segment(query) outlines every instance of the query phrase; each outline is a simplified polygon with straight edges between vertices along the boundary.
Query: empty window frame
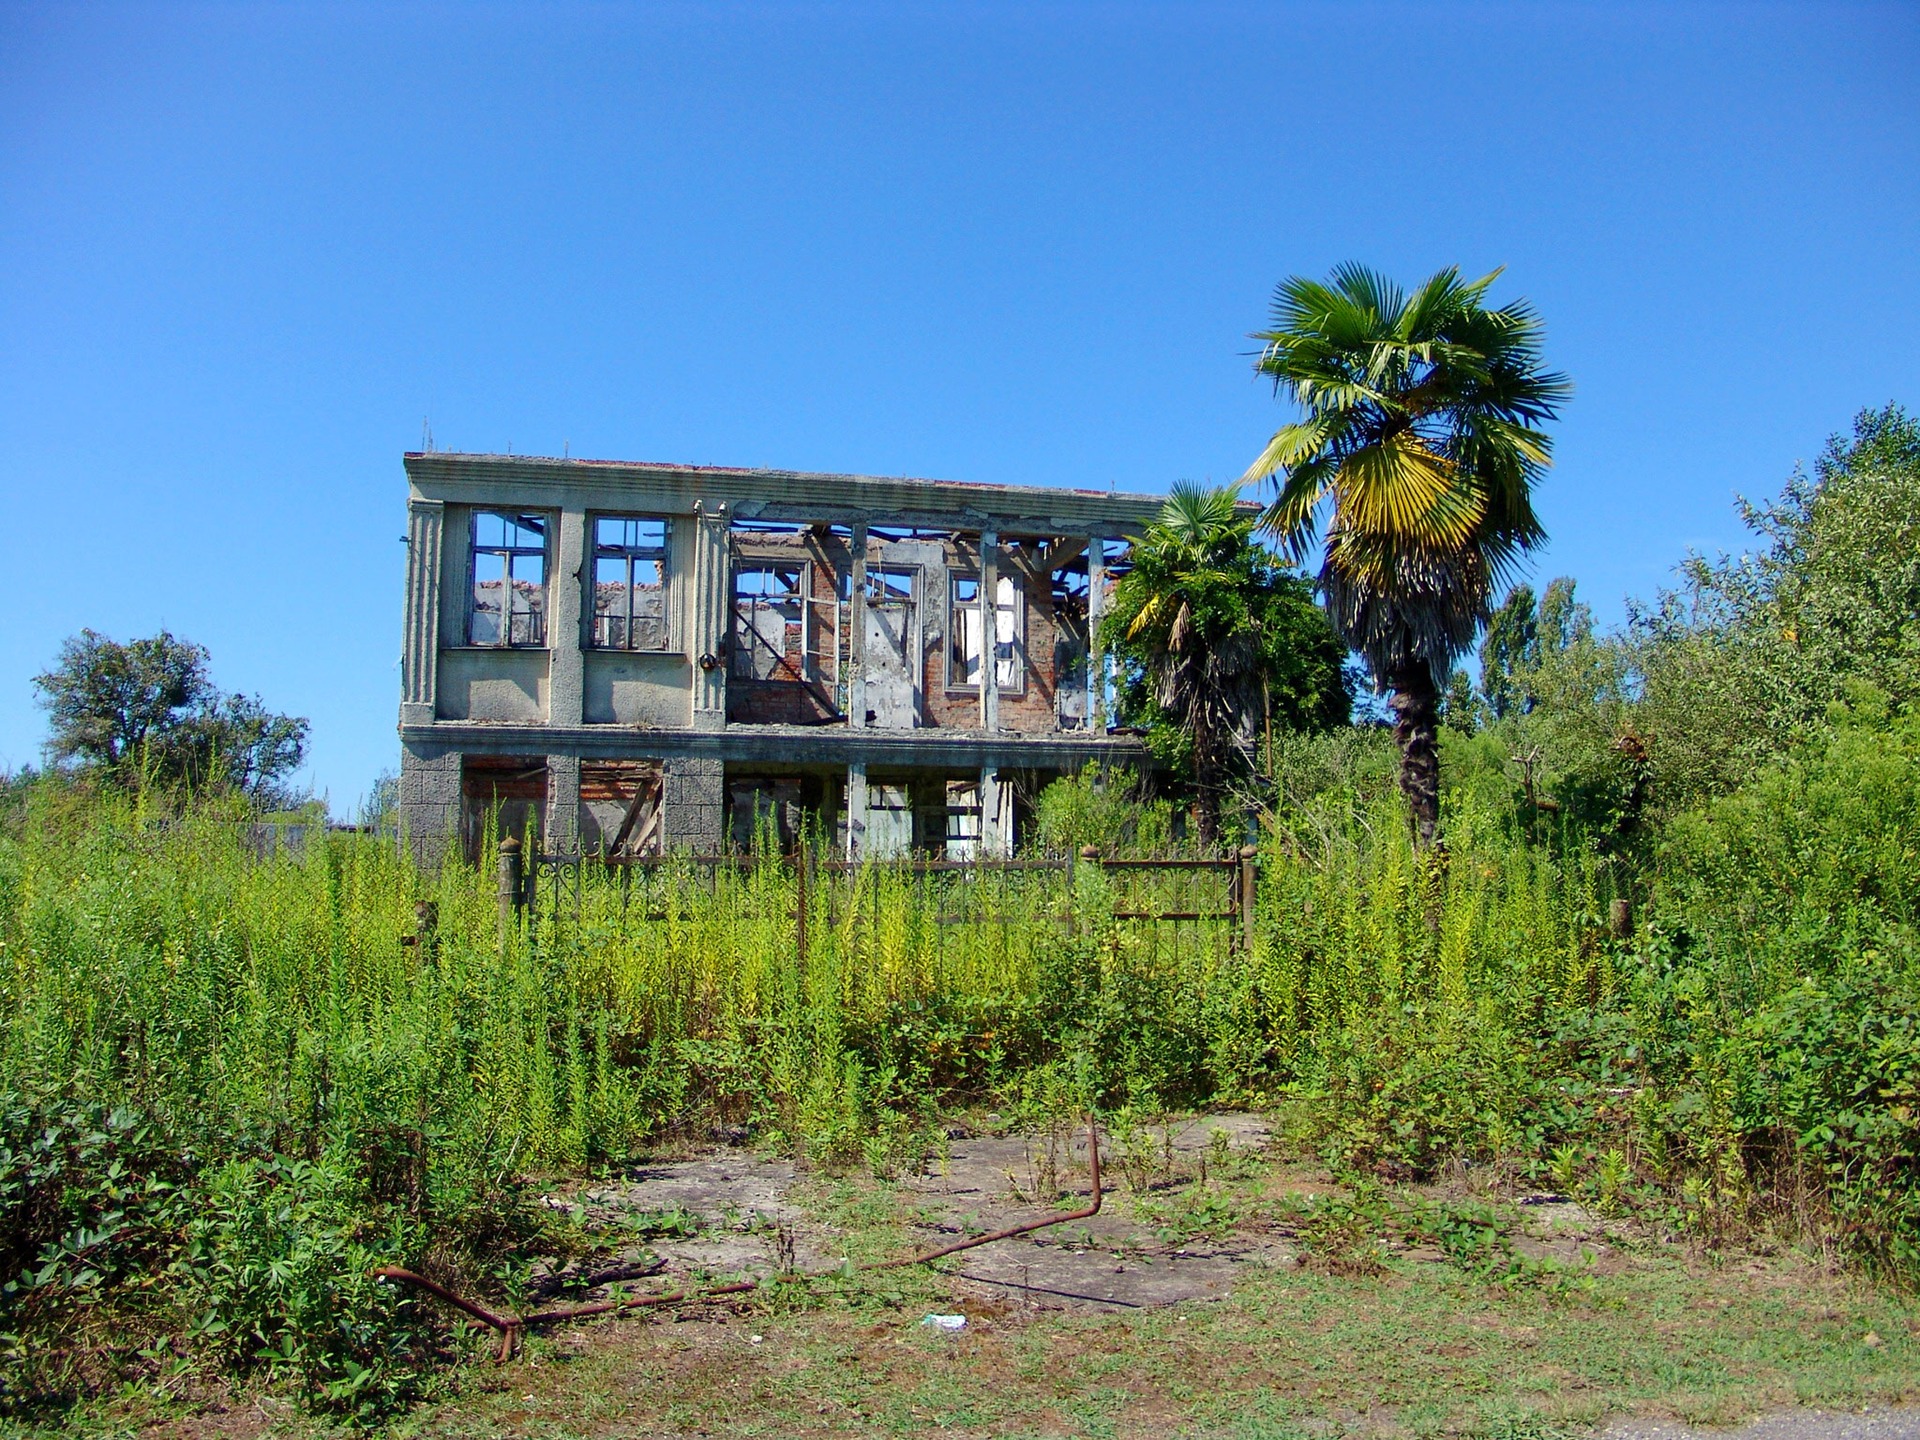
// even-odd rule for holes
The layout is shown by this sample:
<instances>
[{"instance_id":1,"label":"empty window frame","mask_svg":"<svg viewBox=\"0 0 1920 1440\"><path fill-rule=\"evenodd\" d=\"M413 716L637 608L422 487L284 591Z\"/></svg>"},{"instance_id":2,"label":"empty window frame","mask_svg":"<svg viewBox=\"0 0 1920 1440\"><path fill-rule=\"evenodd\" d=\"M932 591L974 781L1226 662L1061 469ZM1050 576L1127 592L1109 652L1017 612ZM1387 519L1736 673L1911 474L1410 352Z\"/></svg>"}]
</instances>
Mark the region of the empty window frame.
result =
<instances>
[{"instance_id":1,"label":"empty window frame","mask_svg":"<svg viewBox=\"0 0 1920 1440\"><path fill-rule=\"evenodd\" d=\"M911 604L914 597L915 568L887 567L869 564L866 574L865 598L869 606L884 604Z\"/></svg>"},{"instance_id":2,"label":"empty window frame","mask_svg":"<svg viewBox=\"0 0 1920 1440\"><path fill-rule=\"evenodd\" d=\"M735 678L797 682L805 678L807 563L739 559L734 565L734 626L730 671Z\"/></svg>"},{"instance_id":3,"label":"empty window frame","mask_svg":"<svg viewBox=\"0 0 1920 1440\"><path fill-rule=\"evenodd\" d=\"M547 621L546 548L551 519L547 514L476 510L472 514L470 556L471 594L467 639L474 646L545 646Z\"/></svg>"},{"instance_id":4,"label":"empty window frame","mask_svg":"<svg viewBox=\"0 0 1920 1440\"><path fill-rule=\"evenodd\" d=\"M982 628L979 576L963 572L949 572L948 632L950 638L947 682L950 689L979 689ZM995 629L995 673L997 686L1002 692L1023 690L1025 681L1024 654L1024 594L1011 576L999 575L996 582Z\"/></svg>"},{"instance_id":5,"label":"empty window frame","mask_svg":"<svg viewBox=\"0 0 1920 1440\"><path fill-rule=\"evenodd\" d=\"M593 603L590 643L594 648L637 651L663 651L670 648L667 602L668 562L668 522L662 517L602 515L593 517Z\"/></svg>"}]
</instances>

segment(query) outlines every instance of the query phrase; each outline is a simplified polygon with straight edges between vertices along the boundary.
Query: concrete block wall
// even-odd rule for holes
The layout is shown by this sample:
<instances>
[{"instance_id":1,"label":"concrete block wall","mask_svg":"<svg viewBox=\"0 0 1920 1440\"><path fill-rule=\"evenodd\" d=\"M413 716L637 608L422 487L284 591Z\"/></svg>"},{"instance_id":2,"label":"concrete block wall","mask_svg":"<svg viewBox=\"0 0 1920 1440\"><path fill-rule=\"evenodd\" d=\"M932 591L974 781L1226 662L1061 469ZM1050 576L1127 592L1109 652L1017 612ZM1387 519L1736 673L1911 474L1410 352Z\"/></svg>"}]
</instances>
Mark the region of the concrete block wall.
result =
<instances>
[{"instance_id":1,"label":"concrete block wall","mask_svg":"<svg viewBox=\"0 0 1920 1440\"><path fill-rule=\"evenodd\" d=\"M401 832L417 862L426 867L436 867L457 844L462 788L462 756L457 752L403 743L399 798Z\"/></svg>"},{"instance_id":2,"label":"concrete block wall","mask_svg":"<svg viewBox=\"0 0 1920 1440\"><path fill-rule=\"evenodd\" d=\"M719 853L724 847L725 804L724 763L718 759L690 757L670 757L663 762L663 825L667 849L707 854Z\"/></svg>"},{"instance_id":3,"label":"concrete block wall","mask_svg":"<svg viewBox=\"0 0 1920 1440\"><path fill-rule=\"evenodd\" d=\"M545 844L550 851L571 851L577 847L580 831L580 756L572 754L551 754L546 757L548 788L545 818Z\"/></svg>"}]
</instances>

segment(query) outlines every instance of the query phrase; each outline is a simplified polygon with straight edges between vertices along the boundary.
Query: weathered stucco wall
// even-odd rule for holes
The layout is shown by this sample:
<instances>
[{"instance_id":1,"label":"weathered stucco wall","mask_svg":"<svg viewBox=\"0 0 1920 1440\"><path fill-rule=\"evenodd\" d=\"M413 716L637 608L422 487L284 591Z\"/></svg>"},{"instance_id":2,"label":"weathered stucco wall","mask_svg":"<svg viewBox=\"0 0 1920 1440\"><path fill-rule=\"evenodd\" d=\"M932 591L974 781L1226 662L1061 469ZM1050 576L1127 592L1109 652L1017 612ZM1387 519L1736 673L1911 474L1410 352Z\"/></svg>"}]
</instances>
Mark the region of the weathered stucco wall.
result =
<instances>
[{"instance_id":1,"label":"weathered stucco wall","mask_svg":"<svg viewBox=\"0 0 1920 1440\"><path fill-rule=\"evenodd\" d=\"M438 719L506 723L543 723L549 718L549 654L543 649L443 649L440 653Z\"/></svg>"},{"instance_id":2,"label":"weathered stucco wall","mask_svg":"<svg viewBox=\"0 0 1920 1440\"><path fill-rule=\"evenodd\" d=\"M691 724L691 666L685 655L595 650L585 653L584 723L595 725L620 725L650 727L685 727Z\"/></svg>"}]
</instances>

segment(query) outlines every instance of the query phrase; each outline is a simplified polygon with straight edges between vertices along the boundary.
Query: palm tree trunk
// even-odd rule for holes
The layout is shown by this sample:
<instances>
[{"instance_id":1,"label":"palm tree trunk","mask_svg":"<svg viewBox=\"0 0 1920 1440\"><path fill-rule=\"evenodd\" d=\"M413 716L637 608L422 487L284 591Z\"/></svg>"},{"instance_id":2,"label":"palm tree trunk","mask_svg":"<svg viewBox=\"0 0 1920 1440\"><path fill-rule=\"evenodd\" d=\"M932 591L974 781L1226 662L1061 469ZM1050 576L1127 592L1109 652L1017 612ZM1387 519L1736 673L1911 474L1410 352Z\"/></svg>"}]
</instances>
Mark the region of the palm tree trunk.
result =
<instances>
[{"instance_id":1,"label":"palm tree trunk","mask_svg":"<svg viewBox=\"0 0 1920 1440\"><path fill-rule=\"evenodd\" d=\"M1396 668L1388 678L1393 692L1389 705L1394 717L1394 738L1401 752L1400 786L1407 801L1416 849L1424 850L1433 844L1437 828L1439 792L1438 725L1437 720L1439 694L1428 665L1418 661Z\"/></svg>"},{"instance_id":2,"label":"palm tree trunk","mask_svg":"<svg viewBox=\"0 0 1920 1440\"><path fill-rule=\"evenodd\" d=\"M1219 838L1219 792L1220 768L1211 730L1204 721L1196 728L1194 754L1195 799L1193 809L1196 823L1198 844L1209 849Z\"/></svg>"}]
</instances>

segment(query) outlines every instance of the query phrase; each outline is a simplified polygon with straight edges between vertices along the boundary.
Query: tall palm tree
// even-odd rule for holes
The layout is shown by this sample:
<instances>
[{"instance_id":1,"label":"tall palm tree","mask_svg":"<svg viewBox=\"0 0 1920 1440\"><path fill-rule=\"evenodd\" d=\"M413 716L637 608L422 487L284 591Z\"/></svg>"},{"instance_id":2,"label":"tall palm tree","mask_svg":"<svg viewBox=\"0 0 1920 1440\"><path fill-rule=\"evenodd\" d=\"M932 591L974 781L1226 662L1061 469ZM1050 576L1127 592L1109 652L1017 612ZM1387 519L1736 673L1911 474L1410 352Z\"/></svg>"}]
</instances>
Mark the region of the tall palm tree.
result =
<instances>
[{"instance_id":1,"label":"tall palm tree","mask_svg":"<svg viewBox=\"0 0 1920 1440\"><path fill-rule=\"evenodd\" d=\"M1551 440L1542 428L1572 391L1566 376L1541 368L1541 323L1525 300L1489 309L1483 298L1501 271L1467 283L1453 267L1433 275L1410 295L1369 268L1348 263L1322 282L1295 276L1279 285L1256 367L1305 413L1275 434L1244 480L1275 480L1275 497L1261 520L1300 561L1324 529L1326 543L1319 581L1330 620L1388 690L1402 757L1401 780L1419 845L1432 843L1438 819L1437 708L1450 670L1488 619L1494 589L1545 536L1531 504L1531 490L1550 462Z\"/></svg>"},{"instance_id":2,"label":"tall palm tree","mask_svg":"<svg viewBox=\"0 0 1920 1440\"><path fill-rule=\"evenodd\" d=\"M1211 488L1178 481L1156 520L1131 549L1131 568L1117 583L1106 625L1119 647L1139 655L1152 705L1177 726L1189 745L1196 792L1197 830L1203 844L1218 839L1221 794L1236 755L1252 742L1262 670L1254 591L1259 561L1251 541L1254 519L1237 511L1238 486Z\"/></svg>"}]
</instances>

